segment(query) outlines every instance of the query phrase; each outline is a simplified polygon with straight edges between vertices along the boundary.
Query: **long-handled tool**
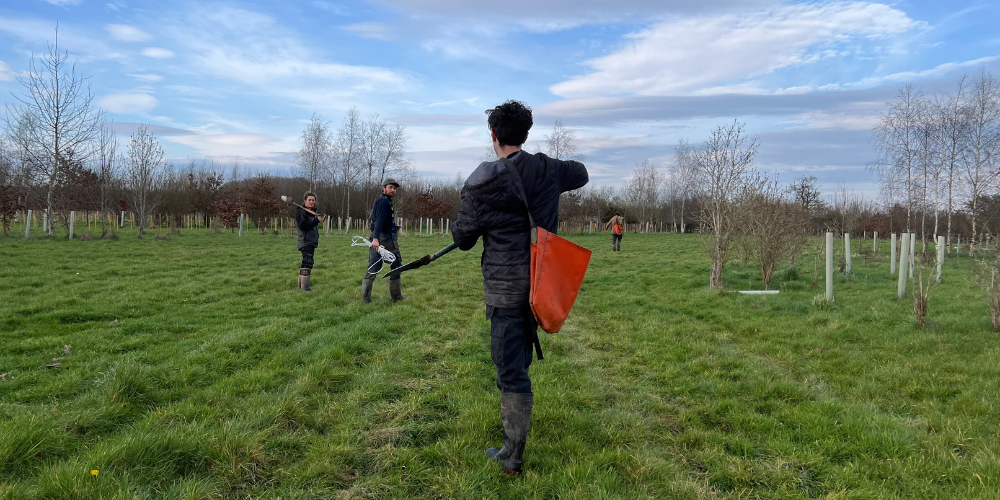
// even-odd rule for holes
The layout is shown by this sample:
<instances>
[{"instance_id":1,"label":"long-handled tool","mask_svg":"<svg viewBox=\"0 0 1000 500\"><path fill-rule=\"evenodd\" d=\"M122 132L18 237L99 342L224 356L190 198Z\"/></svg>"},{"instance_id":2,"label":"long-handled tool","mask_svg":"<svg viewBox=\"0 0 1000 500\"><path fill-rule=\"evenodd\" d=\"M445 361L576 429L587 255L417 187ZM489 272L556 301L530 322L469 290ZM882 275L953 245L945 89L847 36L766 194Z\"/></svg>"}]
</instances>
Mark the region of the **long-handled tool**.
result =
<instances>
[{"instance_id":1,"label":"long-handled tool","mask_svg":"<svg viewBox=\"0 0 1000 500\"><path fill-rule=\"evenodd\" d=\"M459 247L456 243L452 243L432 255L427 255L394 270L392 270L383 275L383 279L398 275L400 273L422 267L436 260L442 256Z\"/></svg>"},{"instance_id":2,"label":"long-handled tool","mask_svg":"<svg viewBox=\"0 0 1000 500\"><path fill-rule=\"evenodd\" d=\"M299 204L292 201L292 198L284 195L280 196L280 197L283 202L292 204L300 208L313 215L318 216L324 216L327 214L320 214Z\"/></svg>"}]
</instances>

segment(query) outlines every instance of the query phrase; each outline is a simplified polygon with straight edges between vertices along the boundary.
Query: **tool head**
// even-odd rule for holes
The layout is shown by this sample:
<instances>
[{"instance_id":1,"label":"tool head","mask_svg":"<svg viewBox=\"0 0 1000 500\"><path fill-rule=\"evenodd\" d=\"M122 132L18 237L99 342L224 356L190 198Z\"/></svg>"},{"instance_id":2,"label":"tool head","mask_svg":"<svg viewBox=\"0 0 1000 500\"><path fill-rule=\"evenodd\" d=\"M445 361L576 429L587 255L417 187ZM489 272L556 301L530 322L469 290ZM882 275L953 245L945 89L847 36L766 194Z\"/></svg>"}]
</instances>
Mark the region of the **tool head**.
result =
<instances>
[{"instance_id":1,"label":"tool head","mask_svg":"<svg viewBox=\"0 0 1000 500\"><path fill-rule=\"evenodd\" d=\"M431 255L426 255L419 259L409 263L394 270L390 271L383 276L383 279L398 275L405 271L407 271L422 267L432 262L432 258Z\"/></svg>"},{"instance_id":2,"label":"tool head","mask_svg":"<svg viewBox=\"0 0 1000 500\"><path fill-rule=\"evenodd\" d=\"M289 203L291 200L288 196L282 195L280 197L283 202Z\"/></svg>"}]
</instances>

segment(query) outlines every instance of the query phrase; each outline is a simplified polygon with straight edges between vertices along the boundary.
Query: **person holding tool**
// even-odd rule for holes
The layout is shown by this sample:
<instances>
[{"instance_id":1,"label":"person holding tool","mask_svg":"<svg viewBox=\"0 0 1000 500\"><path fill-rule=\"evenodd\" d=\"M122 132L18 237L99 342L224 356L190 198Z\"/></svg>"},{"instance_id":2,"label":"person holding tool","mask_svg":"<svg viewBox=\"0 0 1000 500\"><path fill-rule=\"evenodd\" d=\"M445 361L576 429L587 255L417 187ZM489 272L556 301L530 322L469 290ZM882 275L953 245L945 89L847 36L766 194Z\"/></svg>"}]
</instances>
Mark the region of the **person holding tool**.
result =
<instances>
[{"instance_id":1,"label":"person holding tool","mask_svg":"<svg viewBox=\"0 0 1000 500\"><path fill-rule=\"evenodd\" d=\"M486 112L494 150L500 160L482 163L468 178L461 192L461 208L457 219L451 228L454 242L463 251L471 250L479 239L483 240L482 268L487 317L491 322L491 356L496 368L496 385L500 389L503 442L502 449L488 448L485 455L501 465L508 474L519 474L533 406L533 394L528 370L535 350L539 360L543 359L537 332L538 325L529 306L531 266L531 229L527 204L536 225L554 234L558 227L559 194L585 186L590 178L585 166L579 162L554 159L540 153L530 154L521 150L533 122L531 110L519 101L508 101ZM514 175L518 175L523 186L524 201L516 188Z\"/></svg>"},{"instance_id":2,"label":"person holding tool","mask_svg":"<svg viewBox=\"0 0 1000 500\"><path fill-rule=\"evenodd\" d=\"M369 253L369 265L364 276L362 286L362 301L367 304L371 302L371 293L376 276L382 267L383 260L378 251L381 245L394 254L396 258L390 265L390 269L394 270L403 265L398 244L398 227L396 223L392 199L395 195L399 185L394 179L388 178L383 183L382 189L383 193L373 205L371 217L371 245ZM407 299L401 292L401 276L397 274L390 277L390 296L393 303Z\"/></svg>"},{"instance_id":3,"label":"person holding tool","mask_svg":"<svg viewBox=\"0 0 1000 500\"><path fill-rule=\"evenodd\" d=\"M302 259L299 272L298 283L298 288L307 292L313 291L310 287L311 271L314 265L314 253L319 241L319 232L318 225L325 220L325 216L316 213L316 195L308 191L304 196L304 206L297 206L295 219L297 228L297 246L302 255Z\"/></svg>"},{"instance_id":4,"label":"person holding tool","mask_svg":"<svg viewBox=\"0 0 1000 500\"><path fill-rule=\"evenodd\" d=\"M613 251L621 251L621 243L624 230L624 219L617 211L612 218L606 223L605 230L606 232L610 228L612 231L612 245Z\"/></svg>"}]
</instances>

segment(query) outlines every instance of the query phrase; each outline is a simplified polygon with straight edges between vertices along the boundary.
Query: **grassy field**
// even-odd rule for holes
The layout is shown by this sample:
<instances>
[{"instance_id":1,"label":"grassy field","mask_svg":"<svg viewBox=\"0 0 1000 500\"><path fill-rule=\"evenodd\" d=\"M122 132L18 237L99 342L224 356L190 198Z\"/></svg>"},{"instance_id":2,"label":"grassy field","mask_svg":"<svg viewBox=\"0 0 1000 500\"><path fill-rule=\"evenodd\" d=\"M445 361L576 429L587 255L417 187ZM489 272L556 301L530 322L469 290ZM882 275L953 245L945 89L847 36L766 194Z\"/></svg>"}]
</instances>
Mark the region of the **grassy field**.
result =
<instances>
[{"instance_id":1,"label":"grassy field","mask_svg":"<svg viewBox=\"0 0 1000 500\"><path fill-rule=\"evenodd\" d=\"M929 322L921 331L913 327L912 298L897 300L883 242L883 260L866 265L856 256L852 279L837 275L833 305L813 299L824 287L812 288L813 254L802 255L798 269L777 273L778 296L742 296L732 291L760 286L757 270L737 263L726 269L727 293L708 291L708 262L696 235L626 235L622 253L612 253L606 235L572 237L595 252L581 296L562 333L542 338L546 359L531 366L536 402L523 476L509 478L483 456L483 449L500 443L499 394L495 387L478 265L480 249L449 255L432 266L404 275L405 304L390 304L386 282L377 283L373 304L361 305L359 287L367 256L344 236L322 238L310 295L294 288L299 257L292 236L209 234L199 229L161 240L122 233L121 241L0 239L0 492L0 499L357 499L363 498L996 499L1000 494L1000 340L991 328L984 293L968 280L974 262L965 257L946 262L945 283L931 290ZM446 245L446 237L407 237L400 242L406 262Z\"/></svg>"}]
</instances>

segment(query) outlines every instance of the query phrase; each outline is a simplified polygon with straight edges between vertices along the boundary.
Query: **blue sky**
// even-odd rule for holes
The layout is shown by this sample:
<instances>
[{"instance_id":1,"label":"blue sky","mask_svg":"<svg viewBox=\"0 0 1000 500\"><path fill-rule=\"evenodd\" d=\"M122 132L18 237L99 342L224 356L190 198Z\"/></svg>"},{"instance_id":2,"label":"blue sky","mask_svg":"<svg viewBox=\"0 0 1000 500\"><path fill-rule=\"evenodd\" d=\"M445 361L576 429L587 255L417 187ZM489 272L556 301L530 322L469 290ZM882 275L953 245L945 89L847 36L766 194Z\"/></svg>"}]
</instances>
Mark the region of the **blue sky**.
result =
<instances>
[{"instance_id":1,"label":"blue sky","mask_svg":"<svg viewBox=\"0 0 1000 500\"><path fill-rule=\"evenodd\" d=\"M760 138L759 167L786 179L815 174L830 192L842 181L860 192L872 191L870 129L885 103L904 82L914 81L929 93L946 91L962 73L1000 69L1000 2L782 2L767 0L703 0L698 2L629 0L509 0L502 2L414 0L243 2L114 2L83 0L6 0L0 7L0 93L8 104L20 89L15 77L26 70L31 53L43 53L59 22L60 47L69 51L79 73L90 76L93 94L125 134L141 122L151 123L173 162L209 158L277 172L290 172L303 124L315 112L336 125L350 106L408 126L410 163L424 175L452 178L475 168L489 140L483 110L512 97L526 102L535 109L535 124L527 148L532 151L558 118L575 131L595 184L618 185L643 158L662 164L669 160L680 137L700 144L714 126L739 118Z\"/></svg>"}]
</instances>

